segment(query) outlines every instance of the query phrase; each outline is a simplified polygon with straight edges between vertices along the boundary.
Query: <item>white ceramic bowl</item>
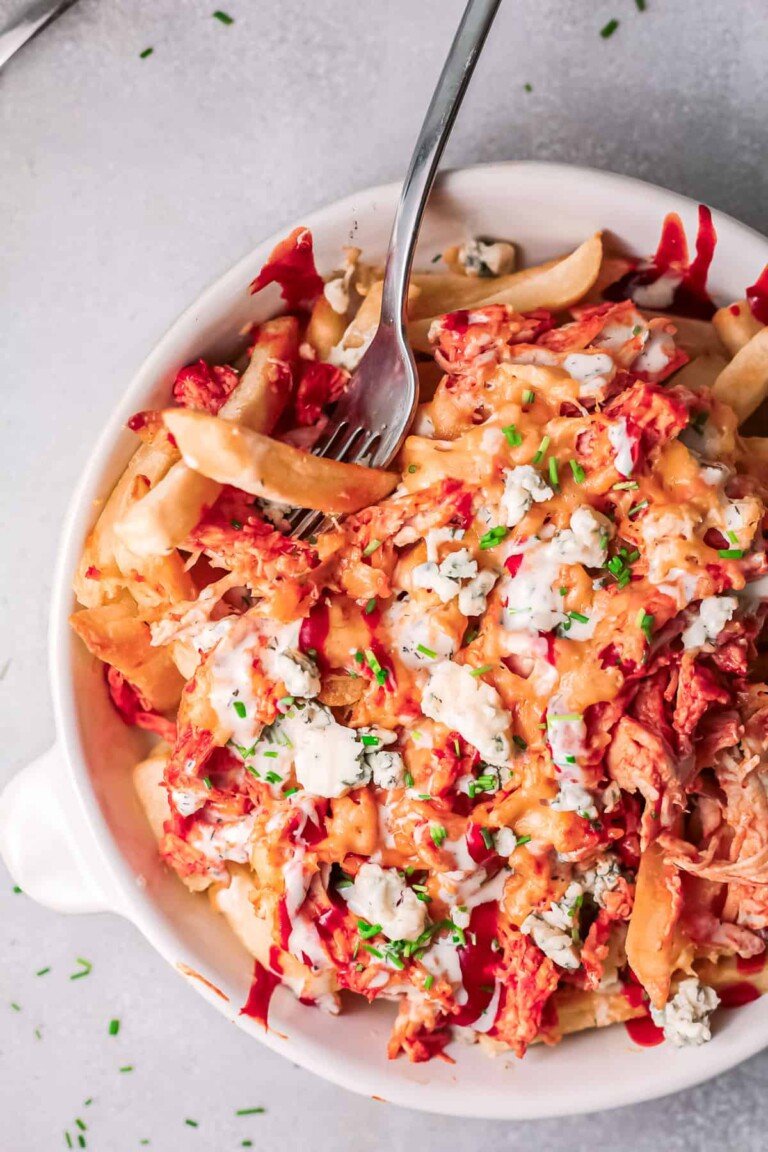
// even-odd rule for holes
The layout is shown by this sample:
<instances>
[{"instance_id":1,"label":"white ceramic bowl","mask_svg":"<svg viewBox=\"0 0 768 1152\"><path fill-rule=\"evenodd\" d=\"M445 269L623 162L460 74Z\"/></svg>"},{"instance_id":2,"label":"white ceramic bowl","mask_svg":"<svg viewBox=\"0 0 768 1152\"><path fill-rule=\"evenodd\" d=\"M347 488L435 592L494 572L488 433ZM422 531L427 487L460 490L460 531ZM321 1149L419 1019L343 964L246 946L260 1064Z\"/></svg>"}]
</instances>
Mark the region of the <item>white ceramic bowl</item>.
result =
<instances>
[{"instance_id":1,"label":"white ceramic bowl","mask_svg":"<svg viewBox=\"0 0 768 1152\"><path fill-rule=\"evenodd\" d=\"M171 965L192 967L226 995L224 1000L199 980L187 977L215 1007L281 1055L347 1088L422 1110L457 1115L511 1119L549 1117L623 1105L677 1091L726 1070L768 1044L768 996L735 1012L720 1013L713 1042L695 1050L638 1049L621 1026L572 1037L555 1049L535 1048L523 1060L484 1057L477 1049L453 1045L456 1064L388 1062L385 1051L393 1007L356 1005L336 1019L300 1005L282 988L272 1002L269 1033L238 1013L250 984L251 960L202 896L192 896L160 863L152 836L131 787L130 771L142 747L142 736L124 726L107 699L101 667L71 634L66 620L74 604L69 585L98 498L105 496L133 451L134 437L123 429L128 416L140 409L165 402L177 367L202 356L217 358L231 353L245 322L263 319L279 306L274 288L251 299L246 289L279 236L267 239L212 287L176 322L137 373L89 460L66 519L54 588L50 633L51 678L59 743L10 782L0 800L0 849L14 878L30 896L55 909L72 912L111 910L130 919ZM436 185L419 243L422 262L465 234L495 234L519 241L526 261L538 261L571 249L597 229L610 230L642 255L654 251L665 212L678 211L692 239L696 231L696 205L685 198L628 178L558 165L512 162L449 173ZM358 193L302 220L312 229L320 271L335 267L340 246L353 241L374 258L384 256L399 187L392 184ZM711 276L713 294L724 301L740 297L768 258L768 241L731 218L714 213L719 242Z\"/></svg>"}]
</instances>

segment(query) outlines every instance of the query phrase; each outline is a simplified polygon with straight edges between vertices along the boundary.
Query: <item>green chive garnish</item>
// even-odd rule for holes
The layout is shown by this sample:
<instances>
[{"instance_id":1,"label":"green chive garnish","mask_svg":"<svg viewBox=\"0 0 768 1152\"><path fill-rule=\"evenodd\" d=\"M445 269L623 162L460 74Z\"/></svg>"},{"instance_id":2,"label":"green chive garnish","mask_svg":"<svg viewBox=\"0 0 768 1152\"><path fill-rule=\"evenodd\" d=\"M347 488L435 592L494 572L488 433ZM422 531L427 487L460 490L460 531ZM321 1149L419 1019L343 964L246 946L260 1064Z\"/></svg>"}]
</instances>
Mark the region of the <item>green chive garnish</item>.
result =
<instances>
[{"instance_id":1,"label":"green chive garnish","mask_svg":"<svg viewBox=\"0 0 768 1152\"><path fill-rule=\"evenodd\" d=\"M514 744L522 751L527 750L527 743L523 737L517 734L514 734L512 739Z\"/></svg>"},{"instance_id":2,"label":"green chive garnish","mask_svg":"<svg viewBox=\"0 0 768 1152\"><path fill-rule=\"evenodd\" d=\"M213 11L213 17L226 26L232 25L234 22L234 18L225 12L220 10Z\"/></svg>"},{"instance_id":3,"label":"green chive garnish","mask_svg":"<svg viewBox=\"0 0 768 1152\"><path fill-rule=\"evenodd\" d=\"M516 847L519 847L529 843L531 840L531 835L525 835L527 836L517 837L516 842Z\"/></svg>"},{"instance_id":4,"label":"green chive garnish","mask_svg":"<svg viewBox=\"0 0 768 1152\"><path fill-rule=\"evenodd\" d=\"M479 677L491 671L494 669L494 665L483 665L476 668L470 669L470 674L474 677Z\"/></svg>"},{"instance_id":5,"label":"green chive garnish","mask_svg":"<svg viewBox=\"0 0 768 1152\"><path fill-rule=\"evenodd\" d=\"M582 613L573 611L568 613L569 618L574 621L585 624L589 622L589 617Z\"/></svg>"},{"instance_id":6,"label":"green chive garnish","mask_svg":"<svg viewBox=\"0 0 768 1152\"><path fill-rule=\"evenodd\" d=\"M418 470L418 466L415 464L410 464L407 469L407 470L409 474L413 474Z\"/></svg>"},{"instance_id":7,"label":"green chive garnish","mask_svg":"<svg viewBox=\"0 0 768 1152\"><path fill-rule=\"evenodd\" d=\"M523 439L522 435L517 429L514 423L502 428L502 431L509 445L513 447L517 447L523 443Z\"/></svg>"},{"instance_id":8,"label":"green chive garnish","mask_svg":"<svg viewBox=\"0 0 768 1152\"><path fill-rule=\"evenodd\" d=\"M363 551L363 556L368 557L380 547L382 542L376 539L372 539Z\"/></svg>"},{"instance_id":9,"label":"green chive garnish","mask_svg":"<svg viewBox=\"0 0 768 1152\"><path fill-rule=\"evenodd\" d=\"M235 1115L238 1116L245 1116L265 1113L266 1109L260 1106L256 1107L236 1110Z\"/></svg>"},{"instance_id":10,"label":"green chive garnish","mask_svg":"<svg viewBox=\"0 0 768 1152\"><path fill-rule=\"evenodd\" d=\"M40 976L47 974L51 971L51 967L46 967L37 971L35 975Z\"/></svg>"},{"instance_id":11,"label":"green chive garnish","mask_svg":"<svg viewBox=\"0 0 768 1152\"><path fill-rule=\"evenodd\" d=\"M642 608L637 617L637 623L649 642L651 641L654 621L654 616L645 612Z\"/></svg>"},{"instance_id":12,"label":"green chive garnish","mask_svg":"<svg viewBox=\"0 0 768 1152\"><path fill-rule=\"evenodd\" d=\"M421 644L420 643L417 647L416 651L421 654L430 659L435 659L437 655L435 651Z\"/></svg>"},{"instance_id":13,"label":"green chive garnish","mask_svg":"<svg viewBox=\"0 0 768 1152\"><path fill-rule=\"evenodd\" d=\"M610 19L600 31L600 36L604 39L608 39L615 33L619 26L619 21L616 19Z\"/></svg>"},{"instance_id":14,"label":"green chive garnish","mask_svg":"<svg viewBox=\"0 0 768 1152\"><path fill-rule=\"evenodd\" d=\"M109 1024L108 1030L109 1036L115 1036L119 1033L120 1027L120 1021L117 1019L112 1019Z\"/></svg>"},{"instance_id":15,"label":"green chive garnish","mask_svg":"<svg viewBox=\"0 0 768 1152\"><path fill-rule=\"evenodd\" d=\"M209 776L203 777L203 782L206 788L210 790L213 787L211 779Z\"/></svg>"},{"instance_id":16,"label":"green chive garnish","mask_svg":"<svg viewBox=\"0 0 768 1152\"><path fill-rule=\"evenodd\" d=\"M377 604L376 598L370 598L367 602L364 608L364 614L367 616L373 613L376 608Z\"/></svg>"},{"instance_id":17,"label":"green chive garnish","mask_svg":"<svg viewBox=\"0 0 768 1152\"><path fill-rule=\"evenodd\" d=\"M649 501L646 499L629 509L628 513L628 517L631 518L641 511L649 505Z\"/></svg>"},{"instance_id":18,"label":"green chive garnish","mask_svg":"<svg viewBox=\"0 0 768 1152\"><path fill-rule=\"evenodd\" d=\"M139 55L139 59L144 59L148 58L152 54L154 50L151 46L142 51Z\"/></svg>"},{"instance_id":19,"label":"green chive garnish","mask_svg":"<svg viewBox=\"0 0 768 1152\"><path fill-rule=\"evenodd\" d=\"M424 990L429 991L432 987L434 983L434 977L431 973L424 978L423 986Z\"/></svg>"},{"instance_id":20,"label":"green chive garnish","mask_svg":"<svg viewBox=\"0 0 768 1152\"><path fill-rule=\"evenodd\" d=\"M535 402L535 392L531 389L526 389L522 395L522 401L524 405L529 405ZM525 89L530 90L529 84Z\"/></svg>"},{"instance_id":21,"label":"green chive garnish","mask_svg":"<svg viewBox=\"0 0 768 1152\"><path fill-rule=\"evenodd\" d=\"M480 545L481 549L486 550L496 546L504 540L508 532L507 527L499 525L491 529L482 536L480 540Z\"/></svg>"},{"instance_id":22,"label":"green chive garnish","mask_svg":"<svg viewBox=\"0 0 768 1152\"><path fill-rule=\"evenodd\" d=\"M238 717L242 719L246 718L246 707L243 702L238 700L233 702L233 707Z\"/></svg>"},{"instance_id":23,"label":"green chive garnish","mask_svg":"<svg viewBox=\"0 0 768 1152\"><path fill-rule=\"evenodd\" d=\"M381 742L379 737L367 734L363 734L361 737L361 741L364 746L377 746Z\"/></svg>"},{"instance_id":24,"label":"green chive garnish","mask_svg":"<svg viewBox=\"0 0 768 1152\"><path fill-rule=\"evenodd\" d=\"M85 959L81 958L77 958L76 962L81 966L81 970L69 976L70 980L82 978L90 974L93 966L92 963Z\"/></svg>"},{"instance_id":25,"label":"green chive garnish","mask_svg":"<svg viewBox=\"0 0 768 1152\"><path fill-rule=\"evenodd\" d=\"M487 850L492 850L494 846L494 836L491 829L484 827L481 830L481 836Z\"/></svg>"},{"instance_id":26,"label":"green chive garnish","mask_svg":"<svg viewBox=\"0 0 768 1152\"><path fill-rule=\"evenodd\" d=\"M584 483L586 476L584 469L576 460L570 458L569 463L575 482L579 484Z\"/></svg>"},{"instance_id":27,"label":"green chive garnish","mask_svg":"<svg viewBox=\"0 0 768 1152\"><path fill-rule=\"evenodd\" d=\"M540 463L550 444L551 440L550 435L545 435L541 441L538 449L533 458L533 463L536 464Z\"/></svg>"},{"instance_id":28,"label":"green chive garnish","mask_svg":"<svg viewBox=\"0 0 768 1152\"><path fill-rule=\"evenodd\" d=\"M718 557L725 559L741 559L744 555L744 549L733 548L729 549L722 549L718 550Z\"/></svg>"},{"instance_id":29,"label":"green chive garnish","mask_svg":"<svg viewBox=\"0 0 768 1152\"><path fill-rule=\"evenodd\" d=\"M612 490L619 491L637 490L640 484L636 481L622 481L624 482L619 482L612 485Z\"/></svg>"},{"instance_id":30,"label":"green chive garnish","mask_svg":"<svg viewBox=\"0 0 768 1152\"><path fill-rule=\"evenodd\" d=\"M430 824L430 835L435 847L440 848L446 839L447 835L447 831L443 826L435 824Z\"/></svg>"}]
</instances>

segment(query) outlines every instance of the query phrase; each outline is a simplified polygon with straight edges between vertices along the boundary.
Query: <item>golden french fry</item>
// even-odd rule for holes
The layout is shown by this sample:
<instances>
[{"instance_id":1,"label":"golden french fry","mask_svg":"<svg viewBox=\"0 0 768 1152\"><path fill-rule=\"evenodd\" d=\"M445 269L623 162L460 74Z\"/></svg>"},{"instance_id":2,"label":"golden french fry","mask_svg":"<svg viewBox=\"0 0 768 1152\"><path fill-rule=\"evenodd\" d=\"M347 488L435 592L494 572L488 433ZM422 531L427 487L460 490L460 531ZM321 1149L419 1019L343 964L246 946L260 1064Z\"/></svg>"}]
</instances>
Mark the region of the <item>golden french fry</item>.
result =
<instances>
[{"instance_id":1,"label":"golden french fry","mask_svg":"<svg viewBox=\"0 0 768 1152\"><path fill-rule=\"evenodd\" d=\"M462 273L415 273L411 281L419 288L419 295L411 310L411 320L429 318L462 308L479 307L486 303L490 296L512 290L520 290L523 285L554 268L566 258L562 257L499 277L469 277Z\"/></svg>"},{"instance_id":2,"label":"golden french fry","mask_svg":"<svg viewBox=\"0 0 768 1152\"><path fill-rule=\"evenodd\" d=\"M344 316L334 310L325 296L321 294L314 304L312 310L305 334L305 339L313 348L320 360L328 360L333 347L342 340L346 327L346 321Z\"/></svg>"},{"instance_id":3,"label":"golden french fry","mask_svg":"<svg viewBox=\"0 0 768 1152\"><path fill-rule=\"evenodd\" d=\"M712 318L712 323L728 353L733 357L764 327L753 315L747 301L743 299L719 309Z\"/></svg>"},{"instance_id":4,"label":"golden french fry","mask_svg":"<svg viewBox=\"0 0 768 1152\"><path fill-rule=\"evenodd\" d=\"M706 388L712 388L718 376L728 364L727 358L719 353L713 352L699 355L692 359L674 375L674 385L682 385L693 391L700 391Z\"/></svg>"},{"instance_id":5,"label":"golden french fry","mask_svg":"<svg viewBox=\"0 0 768 1152\"><path fill-rule=\"evenodd\" d=\"M166 426L174 437L187 466L223 484L229 484L253 495L272 501L334 514L351 513L382 499L394 489L399 479L398 474L316 457L286 444L212 416L185 409L170 409L162 413Z\"/></svg>"},{"instance_id":6,"label":"golden french fry","mask_svg":"<svg viewBox=\"0 0 768 1152\"><path fill-rule=\"evenodd\" d=\"M718 376L713 388L713 393L718 399L732 407L741 423L756 410L768 395L768 327L763 327L745 344Z\"/></svg>"},{"instance_id":7,"label":"golden french fry","mask_svg":"<svg viewBox=\"0 0 768 1152\"><path fill-rule=\"evenodd\" d=\"M137 501L115 524L115 531L125 546L138 556L167 556L187 538L206 510L214 504L221 490L219 483L192 470L182 461L178 461L141 500ZM258 432L270 432L285 407L292 387L291 369L298 355L298 323L294 317L286 316L265 323L260 327L250 362L241 379L220 410L220 418L244 425Z\"/></svg>"},{"instance_id":8,"label":"golden french fry","mask_svg":"<svg viewBox=\"0 0 768 1152\"><path fill-rule=\"evenodd\" d=\"M164 712L178 704L184 682L167 649L152 647L149 625L139 617L136 604L126 592L119 600L75 612L69 619L73 629L93 655L116 668L138 691L152 709Z\"/></svg>"},{"instance_id":9,"label":"golden french fry","mask_svg":"<svg viewBox=\"0 0 768 1152\"><path fill-rule=\"evenodd\" d=\"M440 300L440 305L431 316L408 323L408 333L411 344L417 351L430 351L428 333L435 316L464 307L478 308L501 303L519 312L529 312L540 308L560 311L579 301L594 283L600 270L602 255L601 235L597 233L564 259L492 281L455 276L453 280L482 286L483 294L474 300L471 295L462 302L447 292ZM426 292L424 286L419 282L422 295ZM504 287L499 288L500 281L505 281ZM491 284L496 290L489 291Z\"/></svg>"},{"instance_id":10,"label":"golden french fry","mask_svg":"<svg viewBox=\"0 0 768 1152\"><path fill-rule=\"evenodd\" d=\"M149 757L137 764L133 770L133 784L153 833L158 840L163 836L165 823L171 816L167 793L163 783L164 774L170 755L170 751L167 745L161 744L154 748Z\"/></svg>"}]
</instances>

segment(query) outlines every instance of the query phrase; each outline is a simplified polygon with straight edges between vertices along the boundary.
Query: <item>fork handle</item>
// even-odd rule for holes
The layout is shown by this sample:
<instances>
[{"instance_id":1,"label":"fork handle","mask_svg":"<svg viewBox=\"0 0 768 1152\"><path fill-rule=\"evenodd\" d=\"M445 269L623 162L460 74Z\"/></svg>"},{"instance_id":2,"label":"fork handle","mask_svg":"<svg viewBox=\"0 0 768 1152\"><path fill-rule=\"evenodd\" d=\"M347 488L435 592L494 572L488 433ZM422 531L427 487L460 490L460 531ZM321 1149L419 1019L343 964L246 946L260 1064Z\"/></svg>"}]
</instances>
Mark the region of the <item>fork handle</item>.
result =
<instances>
[{"instance_id":1,"label":"fork handle","mask_svg":"<svg viewBox=\"0 0 768 1152\"><path fill-rule=\"evenodd\" d=\"M501 0L469 0L452 44L421 128L403 186L390 239L382 295L381 325L403 329L406 319L407 288L418 234L425 207L436 173L439 162L470 79Z\"/></svg>"}]
</instances>

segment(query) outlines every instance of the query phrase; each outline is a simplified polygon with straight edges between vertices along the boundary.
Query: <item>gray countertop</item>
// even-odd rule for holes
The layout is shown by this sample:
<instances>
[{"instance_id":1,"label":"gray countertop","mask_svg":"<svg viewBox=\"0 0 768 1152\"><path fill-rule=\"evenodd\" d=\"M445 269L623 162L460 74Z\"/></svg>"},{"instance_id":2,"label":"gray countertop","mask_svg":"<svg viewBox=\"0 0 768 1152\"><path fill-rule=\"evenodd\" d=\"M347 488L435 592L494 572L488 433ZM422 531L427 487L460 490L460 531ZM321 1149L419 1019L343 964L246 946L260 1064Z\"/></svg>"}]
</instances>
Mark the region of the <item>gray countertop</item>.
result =
<instances>
[{"instance_id":1,"label":"gray countertop","mask_svg":"<svg viewBox=\"0 0 768 1152\"><path fill-rule=\"evenodd\" d=\"M233 25L215 21L205 0L84 0L13 60L0 77L0 314L2 579L0 583L0 782L52 742L53 726L46 678L45 627L58 528L71 489L99 429L136 366L177 313L260 237L342 193L400 176L461 7L456 0L225 0ZM124 1152L148 1139L154 1152L226 1152L250 1138L263 1151L362 1152L390 1147L579 1150L764 1148L768 1053L697 1089L655 1103L573 1120L510 1124L425 1117L347 1094L280 1060L211 1012L126 923L107 916L65 918L43 910L12 890L7 875L0 886L0 1147L6 1152L42 1152L62 1148L80 1116L92 1152ZM502 158L557 159L630 173L696 196L766 231L768 172L764 159L768 22L764 0L649 0L642 14L631 0L506 0L448 149L450 165ZM79 956L94 963L89 978L70 982ZM0 22L24 6L19 0L0 0ZM609 41L598 32L614 16L621 24ZM260 1105L265 1114L238 1119L235 1110ZM118 1037L107 1035L113 1016L123 1021Z\"/></svg>"}]
</instances>

